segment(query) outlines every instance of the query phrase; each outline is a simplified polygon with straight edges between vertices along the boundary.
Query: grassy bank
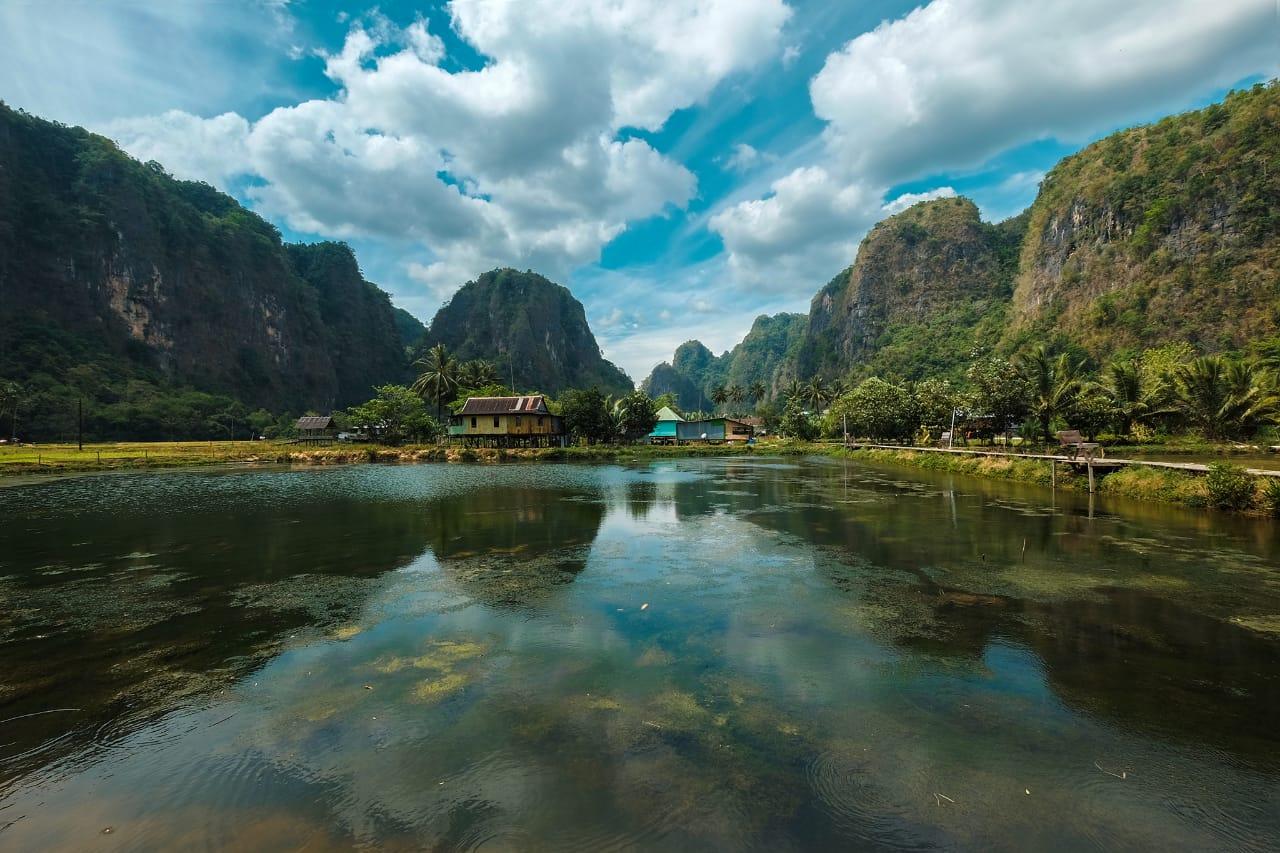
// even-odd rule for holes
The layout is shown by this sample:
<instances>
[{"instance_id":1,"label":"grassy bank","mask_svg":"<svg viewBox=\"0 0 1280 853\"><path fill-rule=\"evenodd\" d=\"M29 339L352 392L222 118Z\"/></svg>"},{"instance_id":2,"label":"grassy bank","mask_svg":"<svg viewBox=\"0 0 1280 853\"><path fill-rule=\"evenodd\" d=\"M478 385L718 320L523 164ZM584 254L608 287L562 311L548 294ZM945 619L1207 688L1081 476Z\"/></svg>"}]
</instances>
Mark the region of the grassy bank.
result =
<instances>
[{"instance_id":1,"label":"grassy bank","mask_svg":"<svg viewBox=\"0 0 1280 853\"><path fill-rule=\"evenodd\" d=\"M312 447L280 442L206 441L202 442L155 442L88 444L81 450L74 444L50 444L31 446L0 446L0 477L19 474L159 469L224 464L339 464L369 462L493 462L527 460L622 460L737 455L757 453L811 453L822 449L820 445L778 443L753 447L731 446L591 446L560 448L511 449L467 448L431 444L393 447L359 444L342 444Z\"/></svg>"},{"instance_id":2,"label":"grassy bank","mask_svg":"<svg viewBox=\"0 0 1280 853\"><path fill-rule=\"evenodd\" d=\"M1195 508L1207 507L1269 515L1280 514L1280 483L1270 478L1252 477L1234 466L1220 465L1206 475L1170 469L1135 466L1095 472L1097 493L1141 500L1178 504ZM1048 461L988 456L981 457L899 450L830 448L825 452L839 457L915 467L922 469L1009 480L1077 491L1087 491L1087 476L1069 465L1057 464L1055 472Z\"/></svg>"},{"instance_id":3,"label":"grassy bank","mask_svg":"<svg viewBox=\"0 0 1280 853\"><path fill-rule=\"evenodd\" d=\"M1055 473L1044 460L915 452L909 449L871 449L847 450L833 444L774 441L751 446L707 445L661 446L578 446L563 448L502 449L431 445L387 446L352 444L306 447L294 443L246 442L167 442L88 445L82 450L71 444L27 447L0 447L0 479L6 475L136 469L143 470L226 464L289 464L302 465L439 462L498 463L512 461L626 461L677 458L765 455L822 455L1049 486L1068 490L1087 491L1087 476L1068 465L1058 464ZM1097 473L1097 491L1102 494L1195 507L1211 507L1263 514L1280 514L1280 481L1250 477L1241 470L1224 465L1209 476L1168 469L1133 466Z\"/></svg>"}]
</instances>

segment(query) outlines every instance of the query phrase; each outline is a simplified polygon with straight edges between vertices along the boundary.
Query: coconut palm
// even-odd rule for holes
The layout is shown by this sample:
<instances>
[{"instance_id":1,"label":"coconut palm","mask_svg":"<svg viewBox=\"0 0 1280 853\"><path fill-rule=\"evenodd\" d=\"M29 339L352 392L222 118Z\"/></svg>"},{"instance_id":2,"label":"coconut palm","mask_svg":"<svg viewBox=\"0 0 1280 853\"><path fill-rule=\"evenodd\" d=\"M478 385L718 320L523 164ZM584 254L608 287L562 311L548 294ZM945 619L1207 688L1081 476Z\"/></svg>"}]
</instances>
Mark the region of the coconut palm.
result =
<instances>
[{"instance_id":1,"label":"coconut palm","mask_svg":"<svg viewBox=\"0 0 1280 853\"><path fill-rule=\"evenodd\" d=\"M803 399L804 395L804 384L798 380L793 378L780 388L780 395L787 401L795 399Z\"/></svg>"},{"instance_id":2,"label":"coconut palm","mask_svg":"<svg viewBox=\"0 0 1280 853\"><path fill-rule=\"evenodd\" d=\"M1031 394L1031 414L1039 420L1045 444L1051 440L1052 421L1069 411L1083 388L1083 363L1072 359L1064 353L1053 359L1043 345L1037 345L1022 355L1019 360L1019 367L1028 384Z\"/></svg>"},{"instance_id":3,"label":"coconut palm","mask_svg":"<svg viewBox=\"0 0 1280 853\"><path fill-rule=\"evenodd\" d=\"M729 399L727 389L722 385L716 385L711 391L709 395L712 402L718 407L722 407Z\"/></svg>"},{"instance_id":4,"label":"coconut palm","mask_svg":"<svg viewBox=\"0 0 1280 853\"><path fill-rule=\"evenodd\" d=\"M742 386L735 383L729 386L725 391L727 401L731 403L736 407L746 400L747 392Z\"/></svg>"},{"instance_id":5,"label":"coconut palm","mask_svg":"<svg viewBox=\"0 0 1280 853\"><path fill-rule=\"evenodd\" d=\"M1251 434L1262 421L1275 418L1280 411L1280 400L1267 372L1252 364L1218 356L1206 356L1176 368L1173 374L1173 388L1177 410L1209 439Z\"/></svg>"},{"instance_id":6,"label":"coconut palm","mask_svg":"<svg viewBox=\"0 0 1280 853\"><path fill-rule=\"evenodd\" d=\"M821 412L830 398L830 388L821 376L815 376L805 384L801 395L802 399L810 405L813 410Z\"/></svg>"},{"instance_id":7,"label":"coconut palm","mask_svg":"<svg viewBox=\"0 0 1280 853\"><path fill-rule=\"evenodd\" d=\"M496 382L496 371L491 363L480 359L475 359L461 363L458 367L457 383L461 388L480 388L486 385Z\"/></svg>"},{"instance_id":8,"label":"coconut palm","mask_svg":"<svg viewBox=\"0 0 1280 853\"><path fill-rule=\"evenodd\" d=\"M757 403L765 397L767 393L767 386L761 381L757 380L750 385L747 392L749 397L753 402Z\"/></svg>"},{"instance_id":9,"label":"coconut palm","mask_svg":"<svg viewBox=\"0 0 1280 853\"><path fill-rule=\"evenodd\" d=\"M434 399L437 410L437 418L441 417L444 403L447 395L457 388L458 380L458 365L456 359L448 353L447 349L441 342L434 346L422 357L415 361L413 366L418 369L418 375L411 389L424 399Z\"/></svg>"}]
</instances>

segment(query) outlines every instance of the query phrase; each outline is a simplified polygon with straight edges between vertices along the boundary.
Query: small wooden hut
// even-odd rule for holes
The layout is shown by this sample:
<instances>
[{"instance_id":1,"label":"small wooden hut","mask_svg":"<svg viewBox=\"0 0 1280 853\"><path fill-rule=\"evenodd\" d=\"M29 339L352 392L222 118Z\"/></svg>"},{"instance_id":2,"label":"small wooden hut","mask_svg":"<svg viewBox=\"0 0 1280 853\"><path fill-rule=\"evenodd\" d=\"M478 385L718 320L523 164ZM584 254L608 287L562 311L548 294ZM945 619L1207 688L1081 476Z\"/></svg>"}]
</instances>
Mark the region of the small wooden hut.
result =
<instances>
[{"instance_id":1,"label":"small wooden hut","mask_svg":"<svg viewBox=\"0 0 1280 853\"><path fill-rule=\"evenodd\" d=\"M336 436L336 427L332 416L303 416L298 419L296 426L299 441L306 443L328 443L334 441Z\"/></svg>"}]
</instances>

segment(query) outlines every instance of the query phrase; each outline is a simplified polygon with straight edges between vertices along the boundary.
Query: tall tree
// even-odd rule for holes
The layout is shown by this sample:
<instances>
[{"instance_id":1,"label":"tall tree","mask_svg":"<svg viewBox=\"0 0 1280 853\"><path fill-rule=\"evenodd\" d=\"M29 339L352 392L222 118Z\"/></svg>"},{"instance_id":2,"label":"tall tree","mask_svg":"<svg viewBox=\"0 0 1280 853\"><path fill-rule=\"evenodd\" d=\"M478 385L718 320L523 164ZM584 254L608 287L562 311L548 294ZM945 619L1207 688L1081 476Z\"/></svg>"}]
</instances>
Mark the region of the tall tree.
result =
<instances>
[{"instance_id":1,"label":"tall tree","mask_svg":"<svg viewBox=\"0 0 1280 853\"><path fill-rule=\"evenodd\" d=\"M436 344L421 358L414 362L414 367L418 369L418 375L411 389L425 399L429 396L435 402L438 418L442 416L442 409L448 395L456 389L458 381L458 364L443 344Z\"/></svg>"},{"instance_id":2,"label":"tall tree","mask_svg":"<svg viewBox=\"0 0 1280 853\"><path fill-rule=\"evenodd\" d=\"M735 406L735 412L737 411L736 407L740 406L745 400L747 395L745 390L742 386L735 383L729 386L725 391L727 401L731 403Z\"/></svg>"},{"instance_id":3,"label":"tall tree","mask_svg":"<svg viewBox=\"0 0 1280 853\"><path fill-rule=\"evenodd\" d=\"M716 385L711 391L709 397L716 407L723 407L728 400L728 391L724 385Z\"/></svg>"},{"instance_id":4,"label":"tall tree","mask_svg":"<svg viewBox=\"0 0 1280 853\"><path fill-rule=\"evenodd\" d=\"M804 385L802 397L815 412L821 412L831 398L830 389L821 376L815 376Z\"/></svg>"},{"instance_id":5,"label":"tall tree","mask_svg":"<svg viewBox=\"0 0 1280 853\"><path fill-rule=\"evenodd\" d=\"M1064 353L1056 357L1051 356L1043 345L1037 345L1020 357L1018 365L1030 391L1030 413L1039 421L1044 442L1051 442L1053 420L1069 412L1082 388L1083 364Z\"/></svg>"},{"instance_id":6,"label":"tall tree","mask_svg":"<svg viewBox=\"0 0 1280 853\"><path fill-rule=\"evenodd\" d=\"M748 394L753 403L758 403L763 400L767 393L767 387L764 382L758 380L750 384Z\"/></svg>"},{"instance_id":7,"label":"tall tree","mask_svg":"<svg viewBox=\"0 0 1280 853\"><path fill-rule=\"evenodd\" d=\"M16 440L16 422L17 412L22 396L22 388L17 382L10 380L0 380L0 418L7 414L10 420L10 427L11 441Z\"/></svg>"}]
</instances>

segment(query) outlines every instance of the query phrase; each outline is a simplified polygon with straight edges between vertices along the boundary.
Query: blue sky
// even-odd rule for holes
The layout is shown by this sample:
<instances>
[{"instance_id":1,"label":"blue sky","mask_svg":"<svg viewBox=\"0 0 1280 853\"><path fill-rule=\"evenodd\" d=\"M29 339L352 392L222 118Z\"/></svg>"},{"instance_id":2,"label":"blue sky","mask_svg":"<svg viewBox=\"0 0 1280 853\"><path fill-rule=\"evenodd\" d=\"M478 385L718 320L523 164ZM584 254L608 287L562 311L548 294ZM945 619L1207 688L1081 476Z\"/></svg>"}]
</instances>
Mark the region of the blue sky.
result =
<instances>
[{"instance_id":1,"label":"blue sky","mask_svg":"<svg viewBox=\"0 0 1280 853\"><path fill-rule=\"evenodd\" d=\"M424 321L465 281L496 265L532 268L572 288L607 354L638 380L683 341L696 336L718 351L738 341L759 313L803 311L818 288L851 262L866 228L917 199L959 193L972 197L989 220L1012 216L1031 202L1042 174L1060 158L1112 130L1209 103L1231 88L1276 75L1280 32L1274 0L1041 0L1031 3L966 0L831 2L807 0L456 0L452 3L233 0L194 2L12 0L0 6L0 96L9 104L110 135L131 153L228 191L298 240L344 239L354 247L366 275Z\"/></svg>"}]
</instances>

